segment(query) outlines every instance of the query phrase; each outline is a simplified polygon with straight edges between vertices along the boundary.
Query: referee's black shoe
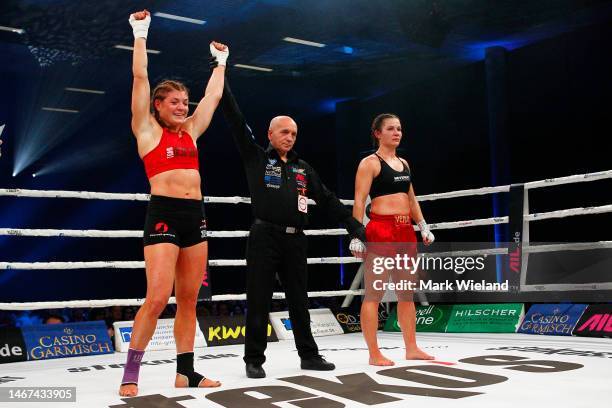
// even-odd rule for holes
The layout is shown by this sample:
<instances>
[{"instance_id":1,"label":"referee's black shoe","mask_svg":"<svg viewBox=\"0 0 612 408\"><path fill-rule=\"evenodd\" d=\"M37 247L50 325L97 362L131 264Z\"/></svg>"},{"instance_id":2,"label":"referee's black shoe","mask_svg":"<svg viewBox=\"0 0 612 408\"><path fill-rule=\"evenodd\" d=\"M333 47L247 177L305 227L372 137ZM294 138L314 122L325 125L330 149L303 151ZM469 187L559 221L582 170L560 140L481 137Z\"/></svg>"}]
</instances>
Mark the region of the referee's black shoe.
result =
<instances>
[{"instance_id":1,"label":"referee's black shoe","mask_svg":"<svg viewBox=\"0 0 612 408\"><path fill-rule=\"evenodd\" d=\"M247 363L246 366L246 374L248 378L265 378L266 374L262 366L257 364L251 363Z\"/></svg>"},{"instance_id":2,"label":"referee's black shoe","mask_svg":"<svg viewBox=\"0 0 612 408\"><path fill-rule=\"evenodd\" d=\"M301 368L305 370L330 371L334 370L335 366L334 364L325 360L322 355L318 355L307 359L301 359Z\"/></svg>"}]
</instances>

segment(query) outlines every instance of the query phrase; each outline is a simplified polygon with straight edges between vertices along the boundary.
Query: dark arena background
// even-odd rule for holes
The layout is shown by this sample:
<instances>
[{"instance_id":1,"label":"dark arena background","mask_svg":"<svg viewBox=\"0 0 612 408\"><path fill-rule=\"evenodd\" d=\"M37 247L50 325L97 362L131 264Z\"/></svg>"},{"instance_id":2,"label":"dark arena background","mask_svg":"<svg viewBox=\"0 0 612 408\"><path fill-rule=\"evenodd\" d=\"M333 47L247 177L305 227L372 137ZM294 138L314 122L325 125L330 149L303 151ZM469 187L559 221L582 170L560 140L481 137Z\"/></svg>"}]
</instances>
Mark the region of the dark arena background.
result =
<instances>
[{"instance_id":1,"label":"dark arena background","mask_svg":"<svg viewBox=\"0 0 612 408\"><path fill-rule=\"evenodd\" d=\"M178 0L174 1L64 0L3 0L0 4L0 290L0 329L25 331L57 315L65 324L102 320L113 337L113 322L134 320L137 305L123 306L120 300L145 298L146 282L144 268L33 269L16 263L119 261L143 261L143 239L32 235L26 229L142 231L147 202L134 200L67 198L60 192L149 193L149 186L131 129L132 54L133 36L128 20L130 13L147 8L153 15L147 43L149 82L153 85L165 78L181 80L190 88L190 113L203 95L209 76L209 42L216 39L230 48L226 77L257 142L265 148L270 118L289 114L299 126L295 151L315 168L328 188L341 199L354 200L355 171L361 159L373 152L369 126L378 113L393 112L401 119L403 135L398 153L410 163L416 196L490 187L523 185L530 182L580 175L576 180L528 190L528 209L522 208L525 195L506 192L421 201L422 211L436 238L435 250L448 250L475 243L494 248L513 243L517 227L525 244L595 245L586 249L526 255L524 247L517 274L508 273L508 256L497 256L477 278L499 283L510 276L512 289L505 293L431 293L419 299L424 306L520 302L525 308L544 303L589 305L611 320L591 325L608 337L612 336L612 167L612 1L606 0L308 0ZM117 353L35 363L50 376L57 370L59 380L46 384L30 363L7 361L0 372L0 387L9 386L77 386L78 402L96 401L101 406L184 406L174 401L197 398L207 406L270 406L277 401L302 400L302 406L330 406L404 406L397 393L413 404L429 398L475 406L452 380L427 383L441 393L433 398L429 392L392 389L417 378L391 371L374 378L393 377L368 397L358 397L359 384L344 394L298 375L295 367L268 369L269 382L246 384L271 399L175 391L163 366L143 370L142 400L123 405L116 392L122 370L109 368L126 360ZM539 336L508 334L491 337L447 333L418 335L429 352L441 356L436 379L453 366L486 370L514 359L541 360L510 379L525 389L535 384L562 390L565 385L610 380L611 339L560 338L535 344ZM245 170L222 113L218 109L207 131L197 141L204 197L249 197ZM211 264L207 270L211 291L198 306L198 317L243 316L247 311L244 299L211 301L210 296L245 294L246 267ZM365 343L358 333L321 339L321 351L339 364L339 376L368 370ZM195 349L214 377L227 377L222 390L243 387L242 346ZM350 290L360 265L353 261L309 265L308 291ZM250 204L205 204L209 231L247 231L252 223ZM478 402L497 407L524 404L499 377L504 370L463 377L486 389ZM348 235L309 236L308 258L351 257ZM245 260L245 237L209 238L209 260ZM552 396L555 405L567 407L609 399L609 383ZM310 230L343 228L315 205L309 207ZM285 358L297 361L293 342L273 344L269 367ZM70 372L96 372L105 386L96 390L71 379ZM340 309L345 296L310 297L310 308ZM436 224L504 217L509 221L440 228ZM398 333L383 333L378 342L392 350L404 347ZM575 213L524 223L524 216L570 209ZM298 384L288 395L257 389L257 385ZM99 307L73 307L56 302L118 300ZM544 343L555 349L582 350L583 354L545 356ZM169 361L174 349L152 352L149 360ZM32 197L19 191L60 191L57 197ZM360 350L358 360L335 352L343 347ZM286 311L284 300L275 299L272 311ZM357 295L348 309L358 314L360 299ZM162 317L173 318L175 309L170 304ZM383 314L391 313L396 303L386 303ZM435 280L456 279L452 276L432 275ZM573 396L583 392L591 396L581 401ZM0 334L0 356L7 341ZM51 302L49 307L35 306L39 302ZM31 309L18 305L33 302Z\"/></svg>"}]
</instances>

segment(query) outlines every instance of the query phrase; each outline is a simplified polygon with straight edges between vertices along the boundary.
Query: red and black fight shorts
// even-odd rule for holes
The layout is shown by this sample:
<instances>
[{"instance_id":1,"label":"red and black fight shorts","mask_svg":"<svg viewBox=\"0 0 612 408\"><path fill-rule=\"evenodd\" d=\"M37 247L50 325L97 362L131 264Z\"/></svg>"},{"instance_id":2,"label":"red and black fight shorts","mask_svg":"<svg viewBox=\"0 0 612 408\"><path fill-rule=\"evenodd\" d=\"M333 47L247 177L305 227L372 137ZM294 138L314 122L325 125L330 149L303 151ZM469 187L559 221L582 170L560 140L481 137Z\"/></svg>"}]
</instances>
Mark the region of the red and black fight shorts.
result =
<instances>
[{"instance_id":1,"label":"red and black fight shorts","mask_svg":"<svg viewBox=\"0 0 612 408\"><path fill-rule=\"evenodd\" d=\"M170 243L182 248L189 247L207 241L207 225L203 200L185 199L152 195L149 202L146 215L143 238L144 238L144 246L152 245L160 243Z\"/></svg>"}]
</instances>

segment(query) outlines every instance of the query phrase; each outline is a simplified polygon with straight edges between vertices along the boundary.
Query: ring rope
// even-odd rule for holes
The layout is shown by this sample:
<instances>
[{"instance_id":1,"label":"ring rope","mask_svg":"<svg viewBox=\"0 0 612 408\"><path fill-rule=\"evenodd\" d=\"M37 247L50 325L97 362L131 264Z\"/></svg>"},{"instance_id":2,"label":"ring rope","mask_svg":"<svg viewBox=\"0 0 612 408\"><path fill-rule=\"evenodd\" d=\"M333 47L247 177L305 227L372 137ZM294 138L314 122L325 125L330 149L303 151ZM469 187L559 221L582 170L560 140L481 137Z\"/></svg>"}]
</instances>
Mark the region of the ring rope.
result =
<instances>
[{"instance_id":1,"label":"ring rope","mask_svg":"<svg viewBox=\"0 0 612 408\"><path fill-rule=\"evenodd\" d=\"M140 306L144 301L144 299L107 299L105 300L91 300L47 302L9 303L0 303L0 310L28 310L66 308L98 307L119 306ZM525 248L525 252L533 253L566 250L583 250L605 248L612 248L612 241L598 241L600 242L566 244L538 245ZM308 292L308 297L327 297L353 295L358 296L363 294L365 290L344 290L342 291L328 291ZM507 248L494 248L494 249L470 251L459 251L443 253L437 253L436 256L443 256L456 255L460 253L467 254L503 254L507 253ZM211 296L213 301L239 300L246 300L246 294L227 294ZM273 294L273 299L282 299L285 297L283 292L277 292ZM176 300L173 296L168 303L171 304L176 304Z\"/></svg>"},{"instance_id":2,"label":"ring rope","mask_svg":"<svg viewBox=\"0 0 612 408\"><path fill-rule=\"evenodd\" d=\"M590 173L567 176L528 182L524 184L526 189L534 189L553 186L559 185L594 181L603 179L612 178L612 170L603 171Z\"/></svg>"},{"instance_id":3,"label":"ring rope","mask_svg":"<svg viewBox=\"0 0 612 408\"><path fill-rule=\"evenodd\" d=\"M524 253L532 253L555 252L570 250L586 250L612 248L612 241L598 241L594 242L574 243L524 245L522 248ZM492 248L468 250L462 250L439 252L422 252L417 255L419 256L433 256L437 257L460 256L489 255L505 255L509 252L507 247L500 247L498 248Z\"/></svg>"},{"instance_id":4,"label":"ring rope","mask_svg":"<svg viewBox=\"0 0 612 408\"><path fill-rule=\"evenodd\" d=\"M144 299L107 299L105 300L93 300L71 301L12 303L0 303L0 310L29 310L65 308L100 307L117 306L140 306L144 301ZM598 241L600 242L542 245L531 246L524 248L525 252L532 253L557 251L566 250L582 250L608 248L612 248L612 241ZM494 248L492 249L435 253L436 256L446 256L488 254L495 255L507 253L507 248ZM345 290L341 291L326 291L308 292L308 297L321 297L344 296L349 295L358 296L363 294L365 290ZM246 294L226 294L212 296L212 301L239 300L246 300ZM284 298L284 293L277 292L273 294L273 299L280 299ZM176 303L176 299L173 296L168 303L172 304ZM356 262L361 262L358 258L353 258L349 261ZM145 267L143 263L138 267Z\"/></svg>"},{"instance_id":5,"label":"ring rope","mask_svg":"<svg viewBox=\"0 0 612 408\"><path fill-rule=\"evenodd\" d=\"M523 218L527 221L533 221L556 218L563 218L569 216L583 215L592 214L599 214L603 213L612 212L612 205L601 205L603 206L587 207L583 207L540 213L528 214Z\"/></svg>"},{"instance_id":6,"label":"ring rope","mask_svg":"<svg viewBox=\"0 0 612 408\"><path fill-rule=\"evenodd\" d=\"M64 191L56 190L51 191L16 189L0 189L0 196L97 199L146 201L151 197L147 194L131 194ZM112 299L111 300L56 302L0 303L0 310L27 310L66 307L102 307L116 305L141 305L144 299ZM142 237L142 231L62 230L46 230L0 229L0 235L16 235L39 234L30 236L74 236L88 237L92 233L100 237L109 237L108 233L116 237ZM144 268L144 262L81 262L27 263L0 263L0 269L14 269L18 265L22 269L27 266L33 269L32 265L48 265L57 264L62 265L60 269L77 269L77 267L66 268L66 265L76 265L97 268L117 267ZM590 173L524 183L525 190L544 187L612 178L612 170L600 172ZM531 221L579 215L604 213L612 211L612 204L598 207L586 207L525 215L525 221ZM417 197L419 201L424 201L466 196L490 194L509 191L510 186L498 186L426 195ZM612 248L612 241L603 241L596 243L543 245L525 247L527 252L540 252L566 249L575 250L597 248ZM508 222L508 217L495 217L495 218L431 224L430 229L460 228L468 226L501 224ZM363 261L352 257L335 257L333 258L308 258L308 264L337 263L354 263ZM250 203L250 198L236 197L204 197L204 203ZM308 297L358 295L364 291L356 291L334 291L308 292ZM209 236L225 237L248 236L248 231L211 231ZM304 231L308 235L343 235L347 232L341 228L333 230L314 230ZM245 265L247 260L211 260L210 265L216 266ZM211 300L237 300L246 299L246 294L239 295L214 295ZM491 253L504 253L505 248L493 248ZM274 293L273 298L280 299L284 298L284 293ZM353 200L340 200L343 204L352 205ZM176 303L175 299L171 298L169 303Z\"/></svg>"},{"instance_id":7,"label":"ring rope","mask_svg":"<svg viewBox=\"0 0 612 408\"><path fill-rule=\"evenodd\" d=\"M55 190L41 190L19 189L0 189L0 196L28 197L33 198L67 198L90 199L113 200L142 201L149 201L151 194L137 193L109 193L99 192L77 191ZM233 204L251 204L250 197L231 196L227 197L204 196L202 200L206 203ZM344 204L349 205L353 205L353 200L339 200ZM309 199L309 204L316 205L315 200Z\"/></svg>"},{"instance_id":8,"label":"ring rope","mask_svg":"<svg viewBox=\"0 0 612 408\"><path fill-rule=\"evenodd\" d=\"M22 270L97 269L144 269L145 266L144 261L91 261L87 262L0 262L0 270ZM564 250L584 250L593 249L612 248L612 241L596 241L598 242L559 244L545 244L525 246L523 249L525 253L529 253L552 252ZM507 254L507 248L496 248L439 252L423 252L418 255L422 256L460 256L483 255L498 255ZM363 259L352 257L329 257L307 258L307 264L342 264L361 263ZM221 267L226 266L246 266L246 259L230 259L228 260L210 260L208 265Z\"/></svg>"},{"instance_id":9,"label":"ring rope","mask_svg":"<svg viewBox=\"0 0 612 408\"><path fill-rule=\"evenodd\" d=\"M117 269L144 269L145 265L144 261L88 261L86 262L34 262L30 263L26 262L0 262L0 270L7 270L11 269L24 270L47 270L70 269L96 269L100 268ZM329 257L307 258L307 264L337 264L358 263L362 260L352 257ZM226 260L209 260L209 266L246 266L246 259L228 259Z\"/></svg>"},{"instance_id":10,"label":"ring rope","mask_svg":"<svg viewBox=\"0 0 612 408\"><path fill-rule=\"evenodd\" d=\"M64 237L99 238L143 238L143 231L139 230L80 230L58 229L22 229L0 228L0 237L5 235L12 236L49 237ZM336 229L305 230L304 234L310 236L339 236L348 234L346 229ZM207 238L247 237L250 231L207 231Z\"/></svg>"},{"instance_id":11,"label":"ring rope","mask_svg":"<svg viewBox=\"0 0 612 408\"><path fill-rule=\"evenodd\" d=\"M60 308L92 308L116 306L139 306L144 303L144 299L106 299L104 300L88 300L66 301L42 302L12 303L0 303L0 310L13 310L17 311L22 310L59 309ZM330 297L351 295L358 296L365 294L362 288L361 290L320 291L307 292L308 297ZM246 300L246 294L226 294L224 295L216 295L212 296L211 301L218 301ZM282 292L274 292L272 298L275 299L284 299L286 295ZM171 297L167 304L176 304L176 297Z\"/></svg>"},{"instance_id":12,"label":"ring rope","mask_svg":"<svg viewBox=\"0 0 612 408\"><path fill-rule=\"evenodd\" d=\"M0 196L33 197L60 198L98 199L109 200L126 200L145 201L149 200L149 194L117 193L108 193L77 191L51 190L7 189L0 189ZM595 181L608 178L612 178L612 170L590 173L547 179L525 183L524 185L526 189L533 189L565 184ZM479 188L462 190L418 196L418 201L427 201L466 196L490 194L504 192L509 192L510 185ZM232 204L245 203L251 203L250 198L246 197L208 197L204 197L204 202L211 203L228 203ZM352 205L354 200L340 200L343 204Z\"/></svg>"},{"instance_id":13,"label":"ring rope","mask_svg":"<svg viewBox=\"0 0 612 408\"><path fill-rule=\"evenodd\" d=\"M75 230L53 229L20 229L0 228L0 236L27 236L50 237L77 237L108 238L142 238L144 232L136 230ZM612 212L612 205L602 205L604 206L574 208L570 209L524 215L525 221L534 221L580 215L596 214ZM474 226L478 226L502 224L508 223L509 217L498 217L460 221L435 223L429 224L431 230L451 229ZM339 236L348 234L345 229L321 229L319 230L305 230L304 233L309 236ZM249 233L248 231L208 231L207 236L214 238L247 237ZM419 230L418 226L414 225L415 232Z\"/></svg>"}]
</instances>

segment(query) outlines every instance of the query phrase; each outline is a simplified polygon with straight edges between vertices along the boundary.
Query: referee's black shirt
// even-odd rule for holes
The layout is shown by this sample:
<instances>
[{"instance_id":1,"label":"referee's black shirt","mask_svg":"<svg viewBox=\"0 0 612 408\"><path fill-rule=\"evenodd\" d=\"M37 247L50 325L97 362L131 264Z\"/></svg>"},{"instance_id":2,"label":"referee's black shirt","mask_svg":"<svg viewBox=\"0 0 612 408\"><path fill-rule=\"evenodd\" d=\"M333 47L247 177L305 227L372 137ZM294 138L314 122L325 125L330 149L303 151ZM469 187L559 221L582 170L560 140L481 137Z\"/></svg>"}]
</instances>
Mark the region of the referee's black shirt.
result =
<instances>
[{"instance_id":1,"label":"referee's black shirt","mask_svg":"<svg viewBox=\"0 0 612 408\"><path fill-rule=\"evenodd\" d=\"M252 211L255 218L283 226L303 228L308 224L308 215L298 210L298 196L301 195L311 199L328 214L331 220L346 223L350 234L354 236L363 237L363 226L353 218L351 213L321 181L316 171L306 162L298 157L294 150L288 151L287 162L282 161L274 148L270 144L266 150L256 143L252 132L239 108L226 80L224 92L220 104L224 115L244 163L252 204Z\"/></svg>"}]
</instances>

